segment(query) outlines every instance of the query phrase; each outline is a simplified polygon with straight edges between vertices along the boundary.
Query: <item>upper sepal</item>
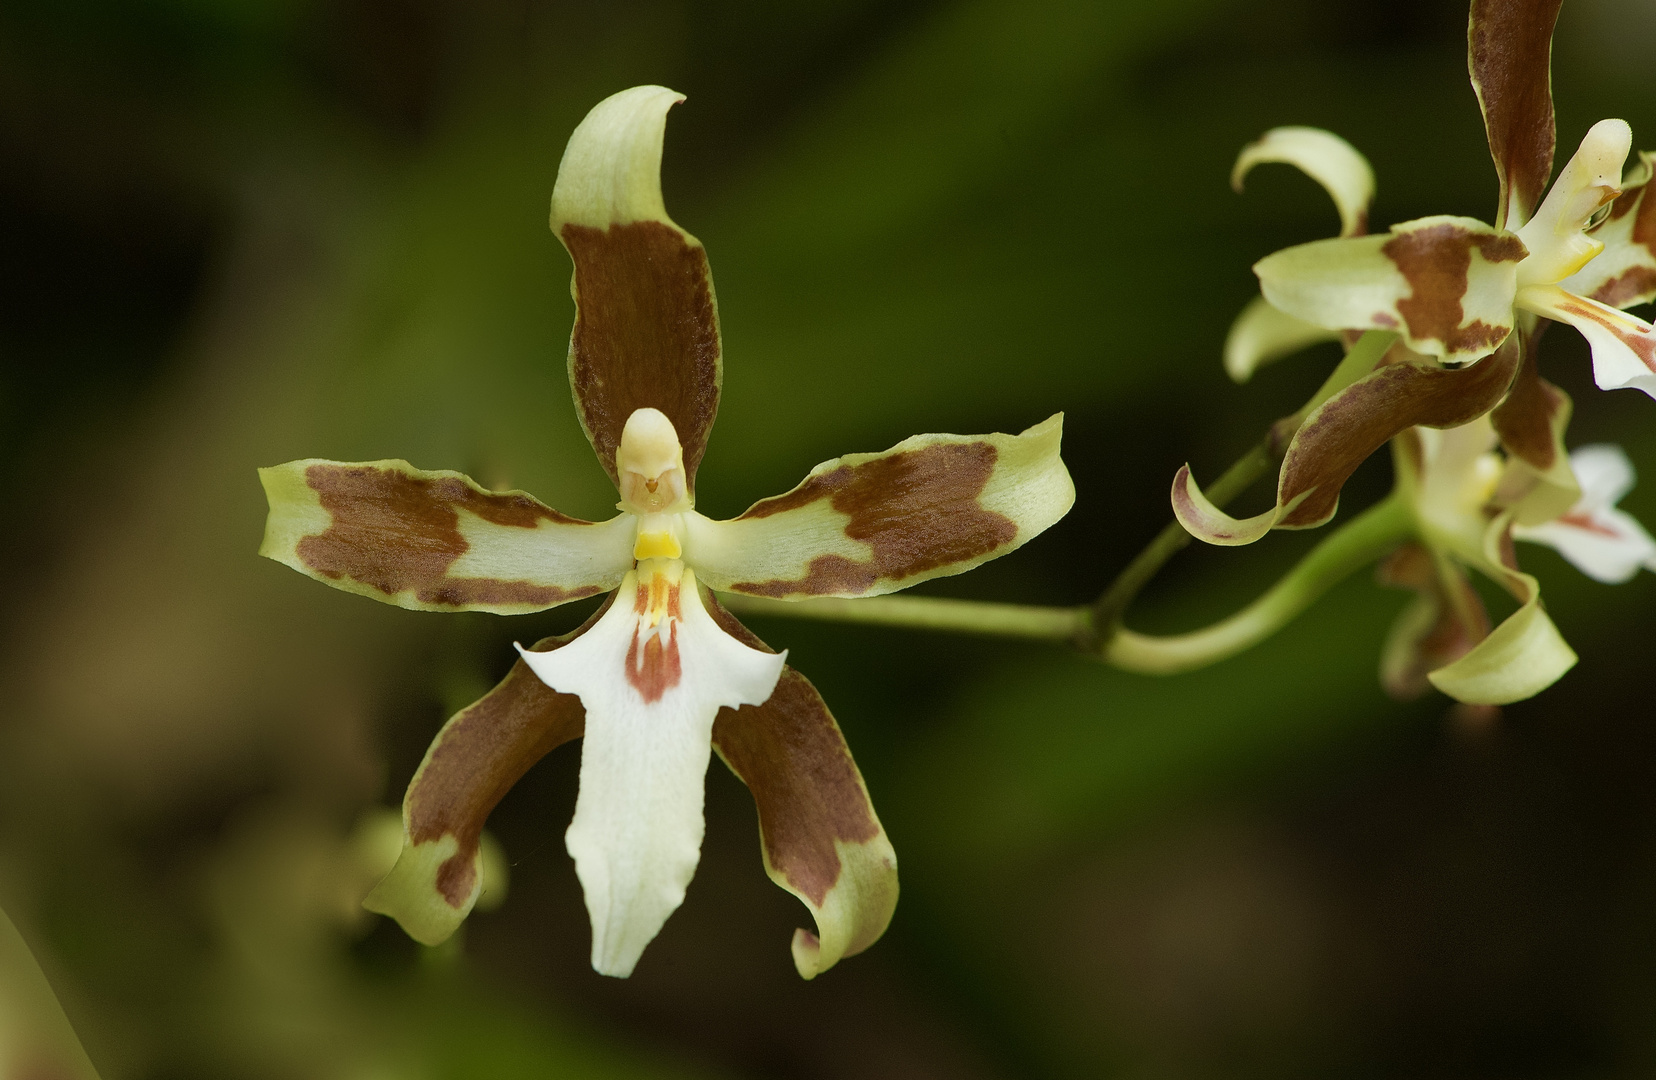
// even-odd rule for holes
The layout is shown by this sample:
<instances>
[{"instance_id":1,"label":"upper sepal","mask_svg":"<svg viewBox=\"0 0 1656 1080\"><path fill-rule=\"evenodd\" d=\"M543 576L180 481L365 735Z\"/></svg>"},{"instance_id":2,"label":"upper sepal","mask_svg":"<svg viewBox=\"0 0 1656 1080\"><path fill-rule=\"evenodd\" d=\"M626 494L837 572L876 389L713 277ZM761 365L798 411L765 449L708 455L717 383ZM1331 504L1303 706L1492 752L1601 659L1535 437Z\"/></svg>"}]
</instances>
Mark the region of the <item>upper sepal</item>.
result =
<instances>
[{"instance_id":1,"label":"upper sepal","mask_svg":"<svg viewBox=\"0 0 1656 1080\"><path fill-rule=\"evenodd\" d=\"M1060 457L1061 413L1017 435L917 435L882 453L852 454L821 464L792 492L759 502L735 520L718 521L687 514L684 557L712 589L791 600L817 596L869 596L892 592L934 577L963 572L1015 549L1058 521L1074 502L1074 486Z\"/></svg>"},{"instance_id":2,"label":"upper sepal","mask_svg":"<svg viewBox=\"0 0 1656 1080\"><path fill-rule=\"evenodd\" d=\"M522 492L490 492L458 472L417 470L401 459L352 464L306 458L259 471L270 509L260 553L334 587L407 608L439 611L470 610L509 614L537 611L614 588L631 564L635 520L627 514L598 525L562 515Z\"/></svg>"},{"instance_id":3,"label":"upper sepal","mask_svg":"<svg viewBox=\"0 0 1656 1080\"><path fill-rule=\"evenodd\" d=\"M691 489L717 411L722 375L720 331L711 275L703 245L668 218L660 188L660 166L667 111L684 97L660 86L642 86L623 91L596 105L572 134L561 163L553 195L550 224L574 261L572 292L577 310L569 351L569 373L579 418L605 470L618 482L616 454L627 419L639 408L656 408L668 417L682 442L685 474Z\"/></svg>"},{"instance_id":4,"label":"upper sepal","mask_svg":"<svg viewBox=\"0 0 1656 1080\"><path fill-rule=\"evenodd\" d=\"M1500 203L1497 224L1513 230L1523 225L1539 203L1550 176L1556 137L1550 78L1551 41L1562 0L1472 0L1468 30L1468 68L1482 111L1490 148L1500 182Z\"/></svg>"}]
</instances>

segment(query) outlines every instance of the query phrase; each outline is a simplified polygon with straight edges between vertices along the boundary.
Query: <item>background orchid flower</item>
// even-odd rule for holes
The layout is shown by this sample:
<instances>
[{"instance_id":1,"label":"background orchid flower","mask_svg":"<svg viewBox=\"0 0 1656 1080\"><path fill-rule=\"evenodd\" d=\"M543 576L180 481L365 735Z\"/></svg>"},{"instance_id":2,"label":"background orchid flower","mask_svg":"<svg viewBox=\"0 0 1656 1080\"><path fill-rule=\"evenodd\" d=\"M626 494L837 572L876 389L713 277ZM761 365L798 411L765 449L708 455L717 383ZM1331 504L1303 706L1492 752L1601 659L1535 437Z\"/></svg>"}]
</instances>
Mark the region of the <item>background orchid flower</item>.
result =
<instances>
[{"instance_id":1,"label":"background orchid flower","mask_svg":"<svg viewBox=\"0 0 1656 1080\"><path fill-rule=\"evenodd\" d=\"M1174 480L1174 510L1190 533L1214 544L1252 543L1273 528L1309 528L1329 521L1350 471L1395 434L1410 427L1452 428L1491 411L1505 450L1546 494L1530 501L1528 522L1549 519L1568 508L1579 494L1560 440L1571 410L1568 396L1540 377L1533 351L1544 317L1574 322L1592 342L1600 386L1638 385L1656 392L1652 329L1600 301L1564 291L1604 250L1614 253L1603 275L1578 279L1624 306L1656 292L1656 260L1638 238L1643 199L1615 204L1631 136L1622 120L1605 120L1592 129L1543 202L1555 147L1549 53L1560 0L1473 0L1469 22L1468 63L1501 186L1495 227L1468 218L1434 217L1405 223L1380 236L1357 235L1354 198L1367 190L1358 182L1360 155L1326 138L1259 160L1290 160L1321 181L1341 207L1342 237L1287 248L1255 264L1264 299L1273 310L1226 361L1234 376L1313 337L1304 325L1335 331L1397 334L1384 348L1352 352L1308 407L1290 420L1274 509L1243 521L1223 515L1205 498L1187 467ZM1247 149L1237 163L1242 172L1258 157ZM1235 344L1248 312L1231 334Z\"/></svg>"},{"instance_id":2,"label":"background orchid flower","mask_svg":"<svg viewBox=\"0 0 1656 1080\"><path fill-rule=\"evenodd\" d=\"M1017 435L917 435L880 454L853 454L820 465L796 488L725 522L695 512L695 480L721 393L721 343L711 278L702 245L666 216L659 176L666 112L683 97L657 86L626 90L598 104L572 134L553 191L551 226L572 256L577 316L569 350L569 373L580 422L621 496L618 517L596 524L562 515L521 492L489 492L459 473L420 471L399 460L352 464L303 459L260 472L271 508L262 553L332 586L415 610L530 612L611 590L608 601L577 631L533 645L493 691L452 718L434 740L405 797L403 855L367 902L429 945L449 937L471 909L481 889L479 838L486 815L519 777L550 749L584 734L579 797L567 837L592 924L594 969L625 977L681 899L698 862L703 830L703 777L713 750L749 785L759 809L765 870L813 911L818 932L796 931L792 956L807 979L880 937L897 898L896 859L832 715L809 682L717 604L709 588L782 599L873 596L971 568L1013 550L1060 519L1073 502L1073 486L1059 455L1060 415Z\"/></svg>"},{"instance_id":3,"label":"background orchid flower","mask_svg":"<svg viewBox=\"0 0 1656 1080\"><path fill-rule=\"evenodd\" d=\"M1498 439L1490 420L1483 418L1450 430L1416 429L1399 437L1395 445L1400 492L1413 515L1416 539L1392 554L1379 570L1382 582L1416 590L1421 596L1394 622L1382 654L1381 682L1396 696L1411 697L1429 684L1458 700L1479 705L1504 704L1532 696L1553 683L1575 664L1576 658L1541 605L1538 581L1518 568L1511 543L1512 511L1494 505L1505 465L1495 449ZM1506 589L1521 606L1492 630L1482 601L1465 576L1465 569L1475 569Z\"/></svg>"},{"instance_id":4,"label":"background orchid flower","mask_svg":"<svg viewBox=\"0 0 1656 1080\"><path fill-rule=\"evenodd\" d=\"M1513 538L1544 544L1553 548L1584 573L1598 581L1613 584L1629 581L1642 568L1656 570L1656 540L1635 518L1615 506L1634 484L1635 471L1625 452L1618 445L1596 444L1579 447L1570 454L1573 470L1581 485L1581 498L1564 514L1536 525L1514 525Z\"/></svg>"}]
</instances>

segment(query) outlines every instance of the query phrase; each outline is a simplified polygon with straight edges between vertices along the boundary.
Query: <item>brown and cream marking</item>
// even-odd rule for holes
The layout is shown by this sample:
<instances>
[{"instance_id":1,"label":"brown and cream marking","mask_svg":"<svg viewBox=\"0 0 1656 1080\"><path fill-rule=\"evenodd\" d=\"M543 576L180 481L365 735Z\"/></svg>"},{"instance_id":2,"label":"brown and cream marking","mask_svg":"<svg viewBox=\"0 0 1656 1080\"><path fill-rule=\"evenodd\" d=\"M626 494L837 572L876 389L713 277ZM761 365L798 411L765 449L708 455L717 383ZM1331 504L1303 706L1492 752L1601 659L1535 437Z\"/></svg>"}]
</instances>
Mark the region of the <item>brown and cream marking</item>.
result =
<instances>
[{"instance_id":1,"label":"brown and cream marking","mask_svg":"<svg viewBox=\"0 0 1656 1080\"><path fill-rule=\"evenodd\" d=\"M1468 29L1468 67L1482 111L1490 149L1501 185L1497 225L1514 230L1525 223L1540 202L1551 174L1556 136L1550 77L1551 42L1562 0L1472 0Z\"/></svg>"}]
</instances>

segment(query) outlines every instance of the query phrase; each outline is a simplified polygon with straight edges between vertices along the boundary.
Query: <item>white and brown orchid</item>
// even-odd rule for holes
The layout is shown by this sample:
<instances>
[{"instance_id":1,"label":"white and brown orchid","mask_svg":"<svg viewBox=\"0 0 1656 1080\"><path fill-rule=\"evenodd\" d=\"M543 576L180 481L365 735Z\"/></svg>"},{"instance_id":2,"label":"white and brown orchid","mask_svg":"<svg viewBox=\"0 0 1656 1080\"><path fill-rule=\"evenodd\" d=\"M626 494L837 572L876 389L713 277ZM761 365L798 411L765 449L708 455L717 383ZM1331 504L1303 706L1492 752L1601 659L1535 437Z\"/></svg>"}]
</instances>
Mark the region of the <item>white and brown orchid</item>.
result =
<instances>
[{"instance_id":1,"label":"white and brown orchid","mask_svg":"<svg viewBox=\"0 0 1656 1080\"><path fill-rule=\"evenodd\" d=\"M1385 333L1388 347L1354 354L1302 418L1285 449L1275 507L1250 519L1234 520L1210 505L1186 467L1173 482L1174 509L1191 533L1218 545L1252 543L1273 528L1310 528L1329 521L1349 473L1389 438L1410 427L1448 428L1490 412L1506 453L1539 489L1524 523L1552 519L1580 495L1561 441L1571 411L1568 396L1540 377L1533 348L1548 319L1574 324L1592 344L1596 380L1602 388L1636 386L1656 396L1656 328L1619 310L1656 297L1656 201L1645 200L1654 155L1644 155L1624 174L1631 135L1625 122L1609 119L1594 126L1547 193L1555 143L1550 78L1551 38L1561 0L1473 0L1470 17L1468 63L1501 187L1495 225L1444 215L1403 223L1382 235L1364 235L1373 182L1365 159L1341 139L1313 129L1277 129L1243 151L1233 181L1263 160L1294 164L1325 186L1341 214L1341 236L1288 248L1256 263L1263 296L1242 312L1227 343L1226 368L1241 382L1259 366L1320 339Z\"/></svg>"},{"instance_id":2,"label":"white and brown orchid","mask_svg":"<svg viewBox=\"0 0 1656 1080\"><path fill-rule=\"evenodd\" d=\"M765 870L812 911L817 932L796 931L792 957L807 979L874 942L888 925L897 896L896 859L833 717L811 684L717 604L710 589L781 599L875 596L971 568L1013 550L1060 519L1073 502L1073 486L1059 455L1061 416L1016 435L917 435L882 453L849 455L820 465L795 489L721 522L695 512L695 480L721 394L721 339L704 247L667 217L658 180L666 115L681 96L649 85L620 92L596 106L571 136L552 195L551 227L571 254L577 314L568 359L578 418L620 494L619 515L597 524L565 516L521 492L489 492L459 473L421 471L400 460L353 464L304 459L261 471L271 510L261 553L329 585L410 609L519 614L609 591L607 602L577 631L534 644L493 691L452 718L437 736L406 792L402 857L367 901L428 945L448 938L473 907L481 887L479 840L486 816L522 773L553 748L584 735L577 806L566 837L591 917L593 967L625 977L683 897L700 857L704 774L714 750L750 788L758 805Z\"/></svg>"}]
</instances>

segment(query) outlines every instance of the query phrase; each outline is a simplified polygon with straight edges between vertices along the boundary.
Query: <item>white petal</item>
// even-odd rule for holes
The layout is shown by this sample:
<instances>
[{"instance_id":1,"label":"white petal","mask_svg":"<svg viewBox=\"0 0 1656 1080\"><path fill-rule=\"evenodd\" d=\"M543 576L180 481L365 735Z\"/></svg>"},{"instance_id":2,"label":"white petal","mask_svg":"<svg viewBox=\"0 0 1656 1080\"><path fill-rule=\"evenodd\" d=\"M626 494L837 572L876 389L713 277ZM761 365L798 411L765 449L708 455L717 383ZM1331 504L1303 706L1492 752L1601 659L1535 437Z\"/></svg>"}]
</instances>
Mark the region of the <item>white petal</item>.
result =
<instances>
[{"instance_id":1,"label":"white petal","mask_svg":"<svg viewBox=\"0 0 1656 1080\"><path fill-rule=\"evenodd\" d=\"M1625 512L1614 509L1602 509L1590 515L1573 512L1541 525L1514 529L1515 538L1543 544L1554 548L1581 571L1596 580L1611 584L1622 583L1634 577L1641 567L1656 562L1656 541L1642 525Z\"/></svg>"},{"instance_id":2,"label":"white petal","mask_svg":"<svg viewBox=\"0 0 1656 1080\"><path fill-rule=\"evenodd\" d=\"M1637 388L1656 398L1656 329L1642 320L1604 304L1566 292L1557 286L1539 285L1519 289L1516 300L1520 306L1549 318L1574 325L1588 341L1592 351L1595 384L1602 389Z\"/></svg>"},{"instance_id":3,"label":"white petal","mask_svg":"<svg viewBox=\"0 0 1656 1080\"><path fill-rule=\"evenodd\" d=\"M1242 150L1233 168L1231 182L1234 189L1241 191L1244 178L1255 165L1267 162L1280 162L1294 165L1320 184L1334 201L1342 223L1341 236L1359 235L1366 229L1368 206L1374 195L1375 183L1372 169L1364 156L1342 138L1325 130L1307 127L1288 126L1272 129Z\"/></svg>"},{"instance_id":4,"label":"white petal","mask_svg":"<svg viewBox=\"0 0 1656 1080\"><path fill-rule=\"evenodd\" d=\"M578 640L549 653L520 652L539 678L554 689L579 696L586 711L579 794L566 842L582 884L593 931L592 966L602 974L629 976L642 952L681 901L698 862L703 830L703 798L713 722L720 708L762 703L772 694L786 657L754 650L722 631L703 607L692 572L684 570L666 616L651 629L638 591L650 592L650 564L627 576L610 610Z\"/></svg>"},{"instance_id":5,"label":"white petal","mask_svg":"<svg viewBox=\"0 0 1656 1080\"><path fill-rule=\"evenodd\" d=\"M1634 467L1623 449L1615 444L1592 444L1579 447L1570 454L1572 468L1581 487L1582 495L1575 509L1579 511L1591 511L1613 507L1633 488L1636 477Z\"/></svg>"}]
</instances>

